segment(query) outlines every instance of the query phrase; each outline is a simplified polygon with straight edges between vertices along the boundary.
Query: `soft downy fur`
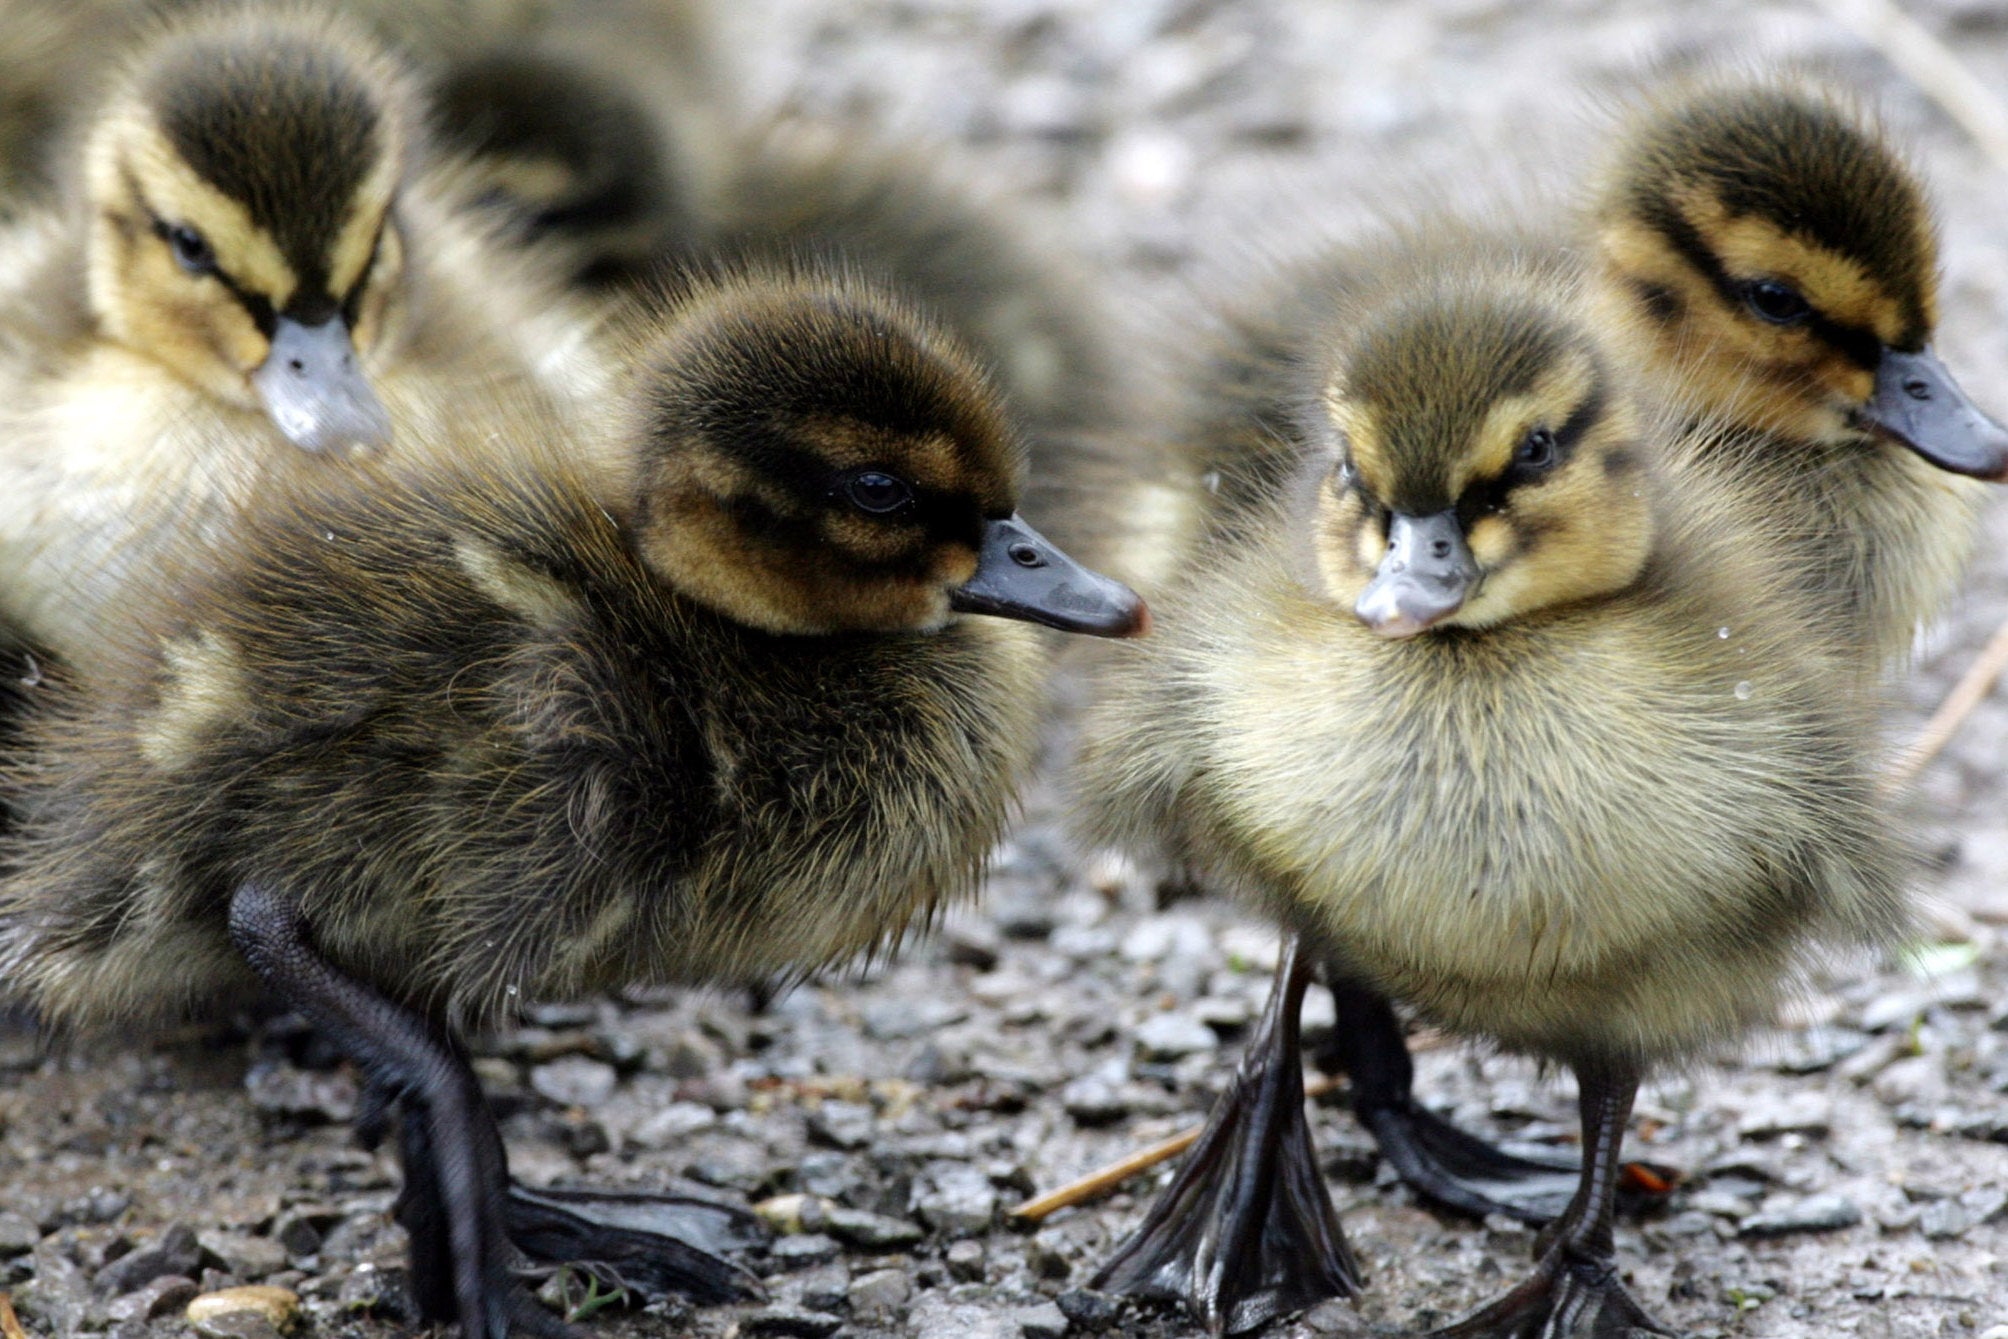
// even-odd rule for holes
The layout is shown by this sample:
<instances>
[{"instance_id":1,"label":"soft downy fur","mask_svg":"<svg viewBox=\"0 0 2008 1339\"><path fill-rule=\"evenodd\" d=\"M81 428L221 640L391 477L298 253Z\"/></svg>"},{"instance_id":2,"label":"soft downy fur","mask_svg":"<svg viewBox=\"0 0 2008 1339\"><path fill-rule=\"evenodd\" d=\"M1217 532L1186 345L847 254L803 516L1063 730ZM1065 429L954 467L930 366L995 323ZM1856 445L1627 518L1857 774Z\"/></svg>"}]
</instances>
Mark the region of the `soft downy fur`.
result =
<instances>
[{"instance_id":1,"label":"soft downy fur","mask_svg":"<svg viewBox=\"0 0 2008 1339\"><path fill-rule=\"evenodd\" d=\"M87 656L116 613L126 582L169 558L178 546L227 527L248 498L288 477L339 472L352 462L314 457L283 440L256 402L187 379L169 361L178 334L170 326L130 344L108 331L92 285L122 282L92 250L97 207L81 166L88 137L141 133L148 81L160 76L162 57L198 40L251 55L281 49L316 52L374 103L387 154L407 156L413 111L405 74L333 16L302 7L201 7L181 18L142 24L123 68L109 76L100 114L80 120L61 191L0 230L0 438L0 569L8 580L0 611L25 637L68 658ZM441 165L423 173L395 167L391 214L401 268L379 296L359 362L391 413L396 451L436 439L456 415L447 387L514 378L530 393L578 403L599 389L597 366L587 352L590 323L563 298L545 261L496 239L468 210L462 178ZM234 124L223 88L217 129Z\"/></svg>"},{"instance_id":2,"label":"soft downy fur","mask_svg":"<svg viewBox=\"0 0 2008 1339\"><path fill-rule=\"evenodd\" d=\"M1113 666L1106 698L1089 723L1078 786L1091 832L1134 849L1157 849L1256 901L1372 984L1451 1030L1560 1060L1675 1059L1762 1021L1818 946L1886 945L1903 930L1902 859L1884 831L1867 761L1872 719L1859 689L1841 689L1836 631L1803 609L1778 550L1740 528L1740 499L1667 473L1652 459L1670 428L1665 418L1645 419L1634 486L1655 519L1650 556L1636 581L1606 597L1561 604L1490 627L1382 641L1319 588L1324 578L1305 555L1307 511L1335 460L1313 381L1319 334L1298 341L1296 387L1276 442L1292 444L1299 484L1216 536L1189 561L1190 578L1158 604L1158 635ZM1327 290L1329 337L1343 350L1350 331L1405 284L1450 288L1491 266L1512 274L1528 257L1509 243L1442 276L1443 257L1425 243L1412 269L1381 255L1351 290ZM1521 286L1547 304L1574 289L1573 271L1558 259L1522 272Z\"/></svg>"},{"instance_id":3,"label":"soft downy fur","mask_svg":"<svg viewBox=\"0 0 2008 1339\"><path fill-rule=\"evenodd\" d=\"M494 414L464 431L494 437L414 458L391 457L265 489L238 528L199 554L132 623L132 634L43 696L15 777L28 819L0 892L0 970L59 1025L157 1019L229 1000L252 983L225 934L224 906L241 883L260 880L294 898L328 958L393 996L461 1024L493 1020L520 1001L639 981L727 981L801 973L884 950L973 886L1034 746L1043 650L1032 630L988 617L956 617L933 631L796 635L758 630L677 592L646 566L640 514L542 401L499 394ZM825 305L800 308L810 330L875 297L847 280L813 300L801 276L705 286L686 303L752 304L766 287ZM944 351L939 395L956 395L969 364ZM926 326L888 305L875 341Z\"/></svg>"}]
</instances>

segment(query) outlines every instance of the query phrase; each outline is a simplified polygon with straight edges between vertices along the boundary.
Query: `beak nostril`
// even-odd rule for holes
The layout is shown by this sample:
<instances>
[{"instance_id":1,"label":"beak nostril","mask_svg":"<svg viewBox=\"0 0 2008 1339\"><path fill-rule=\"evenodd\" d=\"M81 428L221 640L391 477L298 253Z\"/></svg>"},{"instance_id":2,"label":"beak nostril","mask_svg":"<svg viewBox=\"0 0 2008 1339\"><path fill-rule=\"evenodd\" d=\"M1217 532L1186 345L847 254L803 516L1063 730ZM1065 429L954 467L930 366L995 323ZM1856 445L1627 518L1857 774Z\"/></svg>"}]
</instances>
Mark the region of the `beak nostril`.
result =
<instances>
[{"instance_id":1,"label":"beak nostril","mask_svg":"<svg viewBox=\"0 0 2008 1339\"><path fill-rule=\"evenodd\" d=\"M1451 552L1451 545L1448 540L1440 538L1432 541L1431 548L1432 557L1440 560L1449 557Z\"/></svg>"},{"instance_id":2,"label":"beak nostril","mask_svg":"<svg viewBox=\"0 0 2008 1339\"><path fill-rule=\"evenodd\" d=\"M1914 379L1904 382L1904 391L1913 398L1922 401L1931 399L1931 389L1929 383L1921 379Z\"/></svg>"},{"instance_id":3,"label":"beak nostril","mask_svg":"<svg viewBox=\"0 0 2008 1339\"><path fill-rule=\"evenodd\" d=\"M1044 565L1044 558L1036 547L1028 543L1019 542L1010 546L1008 552L1013 561L1023 567L1034 568Z\"/></svg>"},{"instance_id":4,"label":"beak nostril","mask_svg":"<svg viewBox=\"0 0 2008 1339\"><path fill-rule=\"evenodd\" d=\"M289 367L292 372L297 375L304 375L306 370L306 366L303 360L296 358L289 360Z\"/></svg>"}]
</instances>

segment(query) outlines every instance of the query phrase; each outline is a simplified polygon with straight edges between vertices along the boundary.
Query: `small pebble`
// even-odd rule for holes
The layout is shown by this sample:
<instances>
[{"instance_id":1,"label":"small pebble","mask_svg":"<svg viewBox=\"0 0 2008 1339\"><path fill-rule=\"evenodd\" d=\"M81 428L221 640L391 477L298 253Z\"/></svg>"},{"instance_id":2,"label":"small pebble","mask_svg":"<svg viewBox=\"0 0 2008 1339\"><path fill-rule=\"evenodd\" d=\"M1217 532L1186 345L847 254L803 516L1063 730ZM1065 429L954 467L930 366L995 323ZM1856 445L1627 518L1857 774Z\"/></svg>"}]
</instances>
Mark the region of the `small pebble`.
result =
<instances>
[{"instance_id":1,"label":"small pebble","mask_svg":"<svg viewBox=\"0 0 2008 1339\"><path fill-rule=\"evenodd\" d=\"M769 1259L775 1268L783 1270L804 1269L824 1264L836 1259L841 1252L840 1244L831 1237L818 1233L802 1233L782 1237L774 1242L769 1251Z\"/></svg>"},{"instance_id":2,"label":"small pebble","mask_svg":"<svg viewBox=\"0 0 2008 1339\"><path fill-rule=\"evenodd\" d=\"M797 1307L779 1305L766 1307L747 1313L738 1321L738 1332L743 1336L775 1336L779 1339L822 1339L835 1333L844 1323L841 1317Z\"/></svg>"},{"instance_id":3,"label":"small pebble","mask_svg":"<svg viewBox=\"0 0 2008 1339\"><path fill-rule=\"evenodd\" d=\"M96 1276L95 1282L100 1291L111 1296L119 1296L143 1287L161 1277L175 1275L191 1278L200 1271L202 1256L195 1232L185 1224L175 1224L166 1229L152 1244L130 1252L104 1267Z\"/></svg>"},{"instance_id":4,"label":"small pebble","mask_svg":"<svg viewBox=\"0 0 2008 1339\"><path fill-rule=\"evenodd\" d=\"M1048 1302L1040 1305L1023 1309L1015 1313L1020 1332L1027 1339L1063 1339L1069 1328L1069 1319L1055 1303Z\"/></svg>"},{"instance_id":5,"label":"small pebble","mask_svg":"<svg viewBox=\"0 0 2008 1339\"><path fill-rule=\"evenodd\" d=\"M530 1074L530 1085L536 1092L552 1101L566 1106L593 1107L605 1102L612 1094L618 1082L618 1073L612 1065L580 1055L567 1055L535 1067Z\"/></svg>"},{"instance_id":6,"label":"small pebble","mask_svg":"<svg viewBox=\"0 0 2008 1339\"><path fill-rule=\"evenodd\" d=\"M984 1244L980 1241L972 1239L963 1239L954 1242L949 1246L945 1255L945 1261L951 1276L962 1282L979 1282L984 1278L987 1254Z\"/></svg>"},{"instance_id":7,"label":"small pebble","mask_svg":"<svg viewBox=\"0 0 2008 1339\"><path fill-rule=\"evenodd\" d=\"M277 1240L221 1231L206 1231L198 1234L198 1241L205 1263L248 1281L259 1280L286 1267L288 1260L288 1249Z\"/></svg>"},{"instance_id":8,"label":"small pebble","mask_svg":"<svg viewBox=\"0 0 2008 1339\"><path fill-rule=\"evenodd\" d=\"M913 1245L925 1238L925 1231L920 1225L906 1220L836 1205L828 1206L824 1217L823 1230L842 1241L859 1248L870 1250L890 1250Z\"/></svg>"},{"instance_id":9,"label":"small pebble","mask_svg":"<svg viewBox=\"0 0 2008 1339\"><path fill-rule=\"evenodd\" d=\"M298 1295L289 1289L268 1285L249 1285L242 1287L199 1295L189 1302L186 1313L188 1320L200 1328L205 1322L235 1314L248 1313L261 1318L274 1329L282 1331L290 1328L298 1317L300 1302Z\"/></svg>"},{"instance_id":10,"label":"small pebble","mask_svg":"<svg viewBox=\"0 0 2008 1339\"><path fill-rule=\"evenodd\" d=\"M911 1205L925 1224L946 1236L963 1238L988 1231L996 1217L999 1204L999 1196L989 1177L979 1169L965 1163L935 1162L928 1165L922 1177L915 1183Z\"/></svg>"},{"instance_id":11,"label":"small pebble","mask_svg":"<svg viewBox=\"0 0 2008 1339\"><path fill-rule=\"evenodd\" d=\"M894 1268L875 1271L851 1280L846 1294L851 1312L862 1319L893 1319L903 1315L912 1292L912 1281L906 1270Z\"/></svg>"},{"instance_id":12,"label":"small pebble","mask_svg":"<svg viewBox=\"0 0 2008 1339\"><path fill-rule=\"evenodd\" d=\"M1055 1299L1057 1306L1077 1329L1092 1333L1104 1331L1113 1326L1121 1316L1122 1305L1119 1299L1107 1294L1087 1289L1072 1289L1061 1292Z\"/></svg>"},{"instance_id":13,"label":"small pebble","mask_svg":"<svg viewBox=\"0 0 2008 1339\"><path fill-rule=\"evenodd\" d=\"M1862 1211L1852 1200L1843 1195L1829 1193L1812 1195L1782 1207L1763 1210L1743 1218L1739 1225L1740 1234L1749 1237L1776 1236L1804 1232L1832 1231L1852 1227L1862 1221Z\"/></svg>"},{"instance_id":14,"label":"small pebble","mask_svg":"<svg viewBox=\"0 0 2008 1339\"><path fill-rule=\"evenodd\" d=\"M146 1322L171 1313L187 1305L198 1292L197 1284L190 1278L179 1275L167 1275L154 1279L144 1286L127 1293L110 1303L106 1309L107 1318L116 1322L130 1321Z\"/></svg>"},{"instance_id":15,"label":"small pebble","mask_svg":"<svg viewBox=\"0 0 2008 1339\"><path fill-rule=\"evenodd\" d=\"M1138 1049L1146 1058L1159 1061L1176 1060L1188 1055L1211 1052L1219 1047L1219 1037L1215 1032L1190 1014L1182 1012L1156 1013L1136 1028L1135 1038Z\"/></svg>"},{"instance_id":16,"label":"small pebble","mask_svg":"<svg viewBox=\"0 0 2008 1339\"><path fill-rule=\"evenodd\" d=\"M0 1212L0 1260L31 1252L41 1239L42 1235L36 1223L17 1213Z\"/></svg>"}]
</instances>

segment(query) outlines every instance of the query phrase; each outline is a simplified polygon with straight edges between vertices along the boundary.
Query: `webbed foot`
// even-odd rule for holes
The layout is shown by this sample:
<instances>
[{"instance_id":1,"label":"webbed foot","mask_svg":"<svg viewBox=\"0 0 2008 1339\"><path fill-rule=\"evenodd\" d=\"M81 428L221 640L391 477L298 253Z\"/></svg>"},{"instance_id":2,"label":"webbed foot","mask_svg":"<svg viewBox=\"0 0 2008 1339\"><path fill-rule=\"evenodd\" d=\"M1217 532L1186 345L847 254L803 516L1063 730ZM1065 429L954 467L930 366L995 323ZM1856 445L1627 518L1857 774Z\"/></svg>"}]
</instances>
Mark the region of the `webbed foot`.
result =
<instances>
[{"instance_id":1,"label":"webbed foot","mask_svg":"<svg viewBox=\"0 0 2008 1339\"><path fill-rule=\"evenodd\" d=\"M1501 1213L1532 1225L1548 1224L1563 1215L1578 1187L1580 1161L1565 1154L1512 1154L1463 1130L1423 1107L1413 1098L1413 1067L1401 1025L1386 997L1328 968L1337 1019L1330 1042L1320 1049L1317 1062L1328 1071L1344 1072L1351 1082L1355 1114L1400 1178L1427 1201L1479 1218ZM1662 1204L1680 1177L1676 1170L1649 1162L1624 1163L1619 1181L1617 1206L1624 1211L1642 1211Z\"/></svg>"},{"instance_id":2,"label":"webbed foot","mask_svg":"<svg viewBox=\"0 0 2008 1339\"><path fill-rule=\"evenodd\" d=\"M1309 976L1293 944L1284 957L1267 1007L1235 1077L1176 1176L1140 1227L1097 1274L1091 1285L1103 1291L1181 1301L1216 1334L1240 1334L1329 1298L1353 1295L1361 1285L1361 1274L1345 1239L1316 1160L1305 1110L1298 1021Z\"/></svg>"}]
</instances>

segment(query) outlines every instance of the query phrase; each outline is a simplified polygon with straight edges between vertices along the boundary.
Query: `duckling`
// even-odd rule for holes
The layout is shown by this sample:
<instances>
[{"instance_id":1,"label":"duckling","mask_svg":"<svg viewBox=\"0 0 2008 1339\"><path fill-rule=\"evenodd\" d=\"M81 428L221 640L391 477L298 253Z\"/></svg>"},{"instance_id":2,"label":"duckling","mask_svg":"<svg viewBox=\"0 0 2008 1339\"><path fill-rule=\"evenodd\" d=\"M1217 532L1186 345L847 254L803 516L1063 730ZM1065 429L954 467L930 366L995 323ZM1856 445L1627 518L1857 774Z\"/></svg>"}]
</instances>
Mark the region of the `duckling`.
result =
<instances>
[{"instance_id":1,"label":"duckling","mask_svg":"<svg viewBox=\"0 0 2008 1339\"><path fill-rule=\"evenodd\" d=\"M599 21L557 31L518 25L484 33L466 18L482 1L434 6L430 27L407 22L403 40L428 63L437 135L474 163L487 199L518 233L554 247L582 288L607 297L650 292L665 267L812 257L855 266L933 312L983 356L1025 427L1032 459L1024 505L1026 516L1070 550L1133 581L1154 580L1167 537L1187 521L1187 490L1165 483L1178 465L1132 428L1145 395L1141 377L1110 351L1137 343L1116 336L1092 275L1068 259L1071 248L1025 212L986 189L946 153L888 147L852 133L795 122L752 119L734 109L717 62L693 58L712 47L696 4L669 4L638 47L622 25ZM599 18L633 8L617 2Z\"/></svg>"},{"instance_id":2,"label":"duckling","mask_svg":"<svg viewBox=\"0 0 2008 1339\"><path fill-rule=\"evenodd\" d=\"M1973 405L1931 347L1938 319L1936 235L1922 185L1894 147L1860 114L1831 92L1779 83L1720 80L1653 99L1631 115L1593 209L1596 266L1605 301L1639 328L1643 363L1720 429L1695 438L1698 467L1750 479L1761 506L1793 535L1803 587L1838 625L1854 630L1866 673L1899 663L1954 589L1971 550L1983 480L2008 480L2008 432Z\"/></svg>"},{"instance_id":3,"label":"duckling","mask_svg":"<svg viewBox=\"0 0 2008 1339\"><path fill-rule=\"evenodd\" d=\"M446 388L497 377L534 381L556 396L584 384L583 330L538 262L490 238L455 204L448 176L410 172L412 97L396 64L332 15L250 6L204 10L149 28L117 71L72 154L66 190L0 231L0 528L0 613L26 637L65 657L89 652L123 583L194 533L219 524L271 475L337 466L306 457L388 445L399 433L424 441L453 410Z\"/></svg>"},{"instance_id":4,"label":"duckling","mask_svg":"<svg viewBox=\"0 0 2008 1339\"><path fill-rule=\"evenodd\" d=\"M1819 617L1789 588L1787 558L1743 522L1742 499L1669 474L1664 427L1574 299L1578 272L1565 254L1401 237L1297 279L1323 310L1284 343L1289 390L1266 417L1300 464L1282 498L1189 557L1186 584L1158 602L1158 634L1116 675L1087 726L1078 786L1093 833L1136 850L1164 850L1277 916L1304 945L1286 955L1271 1009L1193 1158L1095 1286L1181 1297L1216 1331L1239 1332L1357 1283L1304 1129L1294 1016L1313 958L1447 1030L1572 1068L1580 1084L1585 1156L1575 1198L1542 1240L1534 1276L1443 1336L1600 1335L1659 1328L1619 1282L1610 1226L1622 1138L1640 1074L1761 1021L1814 947L1888 943L1903 925L1902 855L1877 812L1872 721Z\"/></svg>"},{"instance_id":5,"label":"duckling","mask_svg":"<svg viewBox=\"0 0 2008 1339\"><path fill-rule=\"evenodd\" d=\"M261 982L321 1027L364 1068L377 1104L400 1103L414 1292L426 1320L459 1319L466 1334L555 1333L508 1270L515 1252L661 1271L708 1297L739 1291L740 1273L687 1244L593 1228L572 1202L508 1188L502 1147L453 1031L499 1018L525 997L571 994L625 983L735 981L804 973L892 947L973 885L1035 743L1043 647L1023 622L1118 637L1141 630L1145 609L1127 588L1080 567L1015 515L1022 447L986 379L956 340L858 279L800 268L692 283L635 332L608 433L632 458L629 492L609 493L566 417L533 398L486 416L514 426L502 437L297 478L258 495L237 525L126 620L136 636L36 708L19 785L25 816L0 892L0 972L57 1024L128 1023L216 1004Z\"/></svg>"},{"instance_id":6,"label":"duckling","mask_svg":"<svg viewBox=\"0 0 2008 1339\"><path fill-rule=\"evenodd\" d=\"M1834 94L1788 84L1723 80L1660 95L1635 112L1594 196L1591 261L1602 317L1639 371L1686 403L1695 430L1682 434L1678 464L1731 487L1749 502L1751 521L1785 544L1803 596L1854 646L1850 656L1867 683L1895 667L1950 594L1971 548L1982 486L1965 475L1998 480L2008 468L2008 434L1972 405L1929 347L1936 321L1936 239L1921 183L1888 140ZM1402 1027L1386 1000L1355 982L1333 981L1341 1019L1319 1063L1352 1076L1355 1108L1404 1180L1426 1197L1457 1210L1546 1222L1565 1207L1573 1177L1557 1162L1512 1156L1450 1125L1416 1101ZM1212 425L1212 439L1234 443L1224 474L1256 503L1274 491L1259 467L1264 457ZM1645 1200L1666 1184L1665 1169L1642 1163L1625 1169ZM1258 406L1272 386L1210 397L1217 406ZM1231 517L1240 505L1228 486L1214 511ZM1531 236L1527 246L1553 250L1561 238ZM1261 351L1242 355L1260 372Z\"/></svg>"}]
</instances>

